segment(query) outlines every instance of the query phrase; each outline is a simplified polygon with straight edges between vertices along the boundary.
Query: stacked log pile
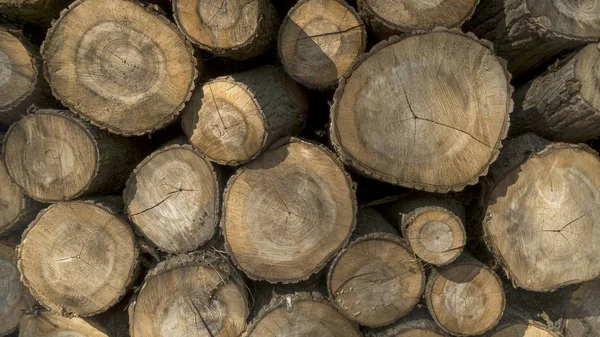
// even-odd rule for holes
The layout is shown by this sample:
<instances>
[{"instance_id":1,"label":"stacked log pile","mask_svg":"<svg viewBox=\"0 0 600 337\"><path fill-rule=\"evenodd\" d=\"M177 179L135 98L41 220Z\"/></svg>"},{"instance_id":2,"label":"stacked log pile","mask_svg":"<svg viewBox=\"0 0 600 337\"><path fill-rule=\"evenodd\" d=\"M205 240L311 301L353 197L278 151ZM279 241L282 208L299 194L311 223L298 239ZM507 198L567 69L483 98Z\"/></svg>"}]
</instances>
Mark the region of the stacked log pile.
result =
<instances>
[{"instance_id":1,"label":"stacked log pile","mask_svg":"<svg viewBox=\"0 0 600 337\"><path fill-rule=\"evenodd\" d=\"M600 0L168 0L0 0L0 336L23 337L89 336L94 337L438 337L461 336L512 337L600 337L600 158L595 140L600 134Z\"/></svg>"}]
</instances>

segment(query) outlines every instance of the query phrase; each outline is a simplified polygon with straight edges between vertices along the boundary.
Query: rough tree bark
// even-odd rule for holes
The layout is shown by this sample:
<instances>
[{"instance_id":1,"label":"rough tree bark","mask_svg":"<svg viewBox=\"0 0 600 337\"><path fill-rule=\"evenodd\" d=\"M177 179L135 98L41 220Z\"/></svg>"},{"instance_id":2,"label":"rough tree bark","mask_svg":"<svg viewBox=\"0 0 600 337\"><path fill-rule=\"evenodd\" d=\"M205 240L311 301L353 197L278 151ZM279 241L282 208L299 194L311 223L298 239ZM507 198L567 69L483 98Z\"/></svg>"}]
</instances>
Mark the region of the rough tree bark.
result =
<instances>
[{"instance_id":1,"label":"rough tree bark","mask_svg":"<svg viewBox=\"0 0 600 337\"><path fill-rule=\"evenodd\" d=\"M73 0L0 0L0 18L7 22L20 26L26 23L31 23L43 26L48 26L52 20L57 18L62 10L67 7Z\"/></svg>"},{"instance_id":2,"label":"rough tree bark","mask_svg":"<svg viewBox=\"0 0 600 337\"><path fill-rule=\"evenodd\" d=\"M238 0L230 1L208 0L172 0L173 14L178 26L191 41L202 49L206 50L218 56L223 56L240 60L246 59L263 54L271 48L274 42L279 22L276 11L270 0L254 0L246 1Z\"/></svg>"},{"instance_id":3,"label":"rough tree bark","mask_svg":"<svg viewBox=\"0 0 600 337\"><path fill-rule=\"evenodd\" d=\"M564 320L564 331L565 337L600 337L600 280L595 280L580 284L570 293L564 305L564 312L562 316Z\"/></svg>"},{"instance_id":4,"label":"rough tree bark","mask_svg":"<svg viewBox=\"0 0 600 337\"><path fill-rule=\"evenodd\" d=\"M464 26L465 30L472 31L478 36L493 42L498 55L508 61L508 68L515 78L519 78L554 61L560 54L576 48L588 42L597 41L600 37L600 20L598 20L600 9L598 0L583 1L575 0L481 0L473 19Z\"/></svg>"},{"instance_id":5,"label":"rough tree bark","mask_svg":"<svg viewBox=\"0 0 600 337\"><path fill-rule=\"evenodd\" d=\"M46 37L41 49L46 77L52 88L54 94L66 106L96 126L114 133L128 136L149 133L161 128L175 120L191 95L197 74L196 63L191 46L175 26L165 17L149 8L145 8L133 1L121 0L77 0L70 5L53 24Z\"/></svg>"},{"instance_id":6,"label":"rough tree bark","mask_svg":"<svg viewBox=\"0 0 600 337\"><path fill-rule=\"evenodd\" d=\"M368 330L365 335L367 337L449 337L449 335L441 329L433 319L432 319L426 308L418 308L413 310L410 314L390 326L379 329Z\"/></svg>"},{"instance_id":7,"label":"rough tree bark","mask_svg":"<svg viewBox=\"0 0 600 337\"><path fill-rule=\"evenodd\" d=\"M426 263L441 266L451 263L461 254L466 243L466 233L464 225L465 219L465 212L464 205L458 200L450 196L442 196L419 193L412 193L407 197L385 206L383 211L401 231L402 235L409 244L413 252Z\"/></svg>"},{"instance_id":8,"label":"rough tree bark","mask_svg":"<svg viewBox=\"0 0 600 337\"><path fill-rule=\"evenodd\" d=\"M149 273L137 297L129 308L130 320L130 332L132 337L189 337L202 336L225 337L238 337L244 331L250 310L249 305L248 292L242 279L227 259L215 252L206 251L189 255L179 255L162 262Z\"/></svg>"},{"instance_id":9,"label":"rough tree bark","mask_svg":"<svg viewBox=\"0 0 600 337\"><path fill-rule=\"evenodd\" d=\"M351 242L336 256L329 269L327 283L329 295L334 305L347 317L363 326L374 327L379 327L391 324L409 313L419 301L425 289L425 273L421 264L409 249L405 241L401 239L396 230L378 213L371 209L363 209L358 212L356 229Z\"/></svg>"},{"instance_id":10,"label":"rough tree bark","mask_svg":"<svg viewBox=\"0 0 600 337\"><path fill-rule=\"evenodd\" d=\"M447 332L457 336L480 335L492 329L502 317L506 302L501 280L491 268L464 254L456 261L450 265L433 270L429 278L425 294L425 299L430 313L436 322Z\"/></svg>"},{"instance_id":11,"label":"rough tree bark","mask_svg":"<svg viewBox=\"0 0 600 337\"><path fill-rule=\"evenodd\" d=\"M514 285L532 291L552 291L560 287L594 279L600 276L600 266L597 262L600 255L600 247L594 244L600 237L600 229L597 225L600 212L596 206L600 199L600 180L596 177L600 166L600 159L595 151L583 144L551 143L532 134L525 134L508 142L490 177L495 183L487 198L485 217L483 224L484 238L497 260L503 267Z\"/></svg>"},{"instance_id":12,"label":"rough tree bark","mask_svg":"<svg viewBox=\"0 0 600 337\"><path fill-rule=\"evenodd\" d=\"M0 68L0 124L9 125L15 122L25 115L29 107L34 104L45 107L53 107L57 104L52 95L48 84L42 74L41 60L39 54L34 46L30 44L20 31L0 26L0 64L3 64ZM0 0L0 13L2 5Z\"/></svg>"},{"instance_id":13,"label":"rough tree bark","mask_svg":"<svg viewBox=\"0 0 600 337\"><path fill-rule=\"evenodd\" d=\"M64 336L72 336L77 337L81 336L90 337L111 337L106 329L95 322L86 319L75 317L71 318L67 318L60 315L49 312L35 314L28 314L23 316L19 329L19 337L41 337Z\"/></svg>"},{"instance_id":14,"label":"rough tree bark","mask_svg":"<svg viewBox=\"0 0 600 337\"><path fill-rule=\"evenodd\" d=\"M356 200L352 183L341 162L330 152L323 147L297 139L293 139L288 143L263 155L237 171L229 181L224 198L223 214L221 223L226 241L226 247L236 264L252 279L288 283L304 280L317 271L346 244L355 226Z\"/></svg>"},{"instance_id":15,"label":"rough tree bark","mask_svg":"<svg viewBox=\"0 0 600 337\"><path fill-rule=\"evenodd\" d=\"M191 143L211 160L224 165L239 165L254 159L276 141L284 137L298 134L304 125L308 106L307 99L301 87L289 78L280 67L266 66L254 70L215 79L196 89L191 100L184 109L182 115L182 126Z\"/></svg>"},{"instance_id":16,"label":"rough tree bark","mask_svg":"<svg viewBox=\"0 0 600 337\"><path fill-rule=\"evenodd\" d=\"M293 79L310 88L323 90L331 89L338 84L338 80L366 48L366 30L364 24L354 9L342 0L301 0L289 11L282 24L279 32L278 47L279 55L284 68Z\"/></svg>"},{"instance_id":17,"label":"rough tree bark","mask_svg":"<svg viewBox=\"0 0 600 337\"><path fill-rule=\"evenodd\" d=\"M66 111L50 110L40 110L33 114L27 115L18 122L13 124L7 132L3 146L4 159L9 175L28 195L37 200L48 202L73 199L85 195L110 193L123 187L129 174L141 158L132 140L116 136L97 129L88 123L76 118Z\"/></svg>"},{"instance_id":18,"label":"rough tree bark","mask_svg":"<svg viewBox=\"0 0 600 337\"><path fill-rule=\"evenodd\" d=\"M599 45L594 43L587 46L577 53L566 58L556 67L552 67L545 73L518 88L515 93L515 110L511 116L511 123L514 127L510 132L519 133L530 131L549 139L558 141L583 142L600 136L600 88L598 79L600 75L599 69L600 57Z\"/></svg>"},{"instance_id":19,"label":"rough tree bark","mask_svg":"<svg viewBox=\"0 0 600 337\"><path fill-rule=\"evenodd\" d=\"M331 141L343 160L360 173L385 182L432 192L444 192L461 190L467 185L476 183L479 177L485 174L490 163L495 160L508 128L508 115L512 108L510 78L502 61L495 56L488 44L458 30L437 29L432 32L414 35L403 38L394 37L377 45L360 59L344 76L335 94L331 114Z\"/></svg>"},{"instance_id":20,"label":"rough tree bark","mask_svg":"<svg viewBox=\"0 0 600 337\"><path fill-rule=\"evenodd\" d=\"M106 201L102 204L91 201L74 201L54 204L42 211L25 232L18 250L18 267L22 275L22 280L37 300L44 306L54 312L66 316L91 316L106 310L120 300L133 280L137 264L138 252L135 236L129 224L118 216Z\"/></svg>"},{"instance_id":21,"label":"rough tree bark","mask_svg":"<svg viewBox=\"0 0 600 337\"><path fill-rule=\"evenodd\" d=\"M6 336L18 328L20 320L24 312L31 309L35 303L27 290L20 281L20 274L17 268L16 261L16 253L13 246L0 242L0 278L0 292L2 300L0 303L0 336Z\"/></svg>"},{"instance_id":22,"label":"rough tree bark","mask_svg":"<svg viewBox=\"0 0 600 337\"><path fill-rule=\"evenodd\" d=\"M386 0L359 0L357 1L360 14L371 29L379 39L385 39L392 36L417 30L430 30L437 27L445 27L450 28L459 27L472 16L479 0L452 0L448 1L440 0L429 1L415 0L394 1Z\"/></svg>"},{"instance_id":23,"label":"rough tree bark","mask_svg":"<svg viewBox=\"0 0 600 337\"><path fill-rule=\"evenodd\" d=\"M141 233L160 249L169 253L180 253L194 250L212 238L218 225L220 208L221 178L216 168L197 151L188 145L175 145L167 146L154 152L139 164L128 179L123 195L127 215Z\"/></svg>"}]
</instances>

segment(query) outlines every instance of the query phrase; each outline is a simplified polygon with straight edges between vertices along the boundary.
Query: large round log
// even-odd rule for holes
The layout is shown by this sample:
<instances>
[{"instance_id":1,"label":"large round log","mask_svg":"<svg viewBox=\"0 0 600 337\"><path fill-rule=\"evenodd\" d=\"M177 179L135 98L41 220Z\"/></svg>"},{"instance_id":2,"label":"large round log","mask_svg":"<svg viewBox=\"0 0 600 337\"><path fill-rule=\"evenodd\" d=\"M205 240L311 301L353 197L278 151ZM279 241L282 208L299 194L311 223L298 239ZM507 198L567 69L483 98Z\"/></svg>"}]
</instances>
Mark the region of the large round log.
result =
<instances>
[{"instance_id":1,"label":"large round log","mask_svg":"<svg viewBox=\"0 0 600 337\"><path fill-rule=\"evenodd\" d=\"M506 302L501 280L490 268L471 258L464 255L451 265L433 270L429 278L425 294L425 299L430 313L437 323L448 333L459 336L480 335L492 329L502 317Z\"/></svg>"},{"instance_id":2,"label":"large round log","mask_svg":"<svg viewBox=\"0 0 600 337\"><path fill-rule=\"evenodd\" d=\"M360 173L385 182L422 190L444 192L463 189L466 185L475 184L497 157L499 148L508 128L508 115L512 108L510 78L501 60L497 58L487 44L457 30L438 29L432 32L414 35L402 39L395 37L377 45L357 62L345 75L336 91L331 112L331 141L343 160Z\"/></svg>"},{"instance_id":3,"label":"large round log","mask_svg":"<svg viewBox=\"0 0 600 337\"><path fill-rule=\"evenodd\" d=\"M450 337L447 333L443 331L431 317L425 308L418 309L415 309L407 316L395 323L386 327L378 329L368 330L365 335L367 337Z\"/></svg>"},{"instance_id":4,"label":"large round log","mask_svg":"<svg viewBox=\"0 0 600 337\"><path fill-rule=\"evenodd\" d=\"M565 337L600 337L600 279L579 284L569 295L564 305L563 314L565 332Z\"/></svg>"},{"instance_id":5,"label":"large round log","mask_svg":"<svg viewBox=\"0 0 600 337\"><path fill-rule=\"evenodd\" d=\"M41 60L37 51L19 31L0 26L0 124L9 125L15 122L27 113L27 109L33 104L50 107L56 104L53 98L48 85L42 74ZM0 13L3 4L0 0Z\"/></svg>"},{"instance_id":6,"label":"large round log","mask_svg":"<svg viewBox=\"0 0 600 337\"><path fill-rule=\"evenodd\" d=\"M360 15L365 19L365 21L380 39L387 38L393 35L398 35L417 30L430 30L437 27L445 27L450 28L459 27L472 16L479 0L436 0L432 1L412 0L389 1L387 0L357 0Z\"/></svg>"},{"instance_id":7,"label":"large round log","mask_svg":"<svg viewBox=\"0 0 600 337\"><path fill-rule=\"evenodd\" d=\"M49 202L72 199L85 195L110 193L123 187L127 178L139 160L140 156L132 140L116 136L100 130L64 111L52 110L40 110L33 114L27 115L18 122L13 124L7 132L3 146L4 159L9 175L28 195L37 200Z\"/></svg>"},{"instance_id":8,"label":"large round log","mask_svg":"<svg viewBox=\"0 0 600 337\"><path fill-rule=\"evenodd\" d=\"M366 32L364 24L354 9L342 0L301 0L289 11L282 24L279 32L278 47L280 59L286 71L293 79L310 88L323 90L332 88L338 84L338 80L366 48Z\"/></svg>"},{"instance_id":9,"label":"large round log","mask_svg":"<svg viewBox=\"0 0 600 337\"><path fill-rule=\"evenodd\" d=\"M175 119L191 95L197 73L195 66L196 62L190 45L176 27L165 17L149 8L145 8L133 1L121 0L77 0L54 22L41 48L45 69L45 75L53 90L54 95L66 106L100 128L125 136L140 135L160 129Z\"/></svg>"},{"instance_id":10,"label":"large round log","mask_svg":"<svg viewBox=\"0 0 600 337\"><path fill-rule=\"evenodd\" d=\"M21 26L27 23L32 23L37 25L46 26L50 24L51 20L56 19L59 15L60 11L67 7L73 0L0 0L0 18L13 24Z\"/></svg>"},{"instance_id":11,"label":"large round log","mask_svg":"<svg viewBox=\"0 0 600 337\"><path fill-rule=\"evenodd\" d=\"M374 327L379 327L391 324L409 313L419 301L425 289L425 274L421 263L416 259L406 243L383 217L373 210L369 209L363 209L358 212L357 221L356 237L336 256L330 267L327 280L327 284L329 295L334 305L347 317L363 326Z\"/></svg>"},{"instance_id":12,"label":"large round log","mask_svg":"<svg viewBox=\"0 0 600 337\"><path fill-rule=\"evenodd\" d=\"M596 205L600 200L600 179L596 176L600 166L600 159L595 151L586 146L561 143L550 144L533 135L525 135L506 143L507 156L499 160L494 176L499 177L487 200L486 213L483 225L484 237L496 258L506 271L508 276L516 286L533 291L551 291L564 286L594 279L600 276L600 264L596 263L600 255L600 247L594 244L600 237L599 219L600 213Z\"/></svg>"},{"instance_id":13,"label":"large round log","mask_svg":"<svg viewBox=\"0 0 600 337\"><path fill-rule=\"evenodd\" d=\"M191 41L201 48L219 56L224 56L240 60L249 58L263 54L273 45L279 21L271 0L253 0L247 1L237 0L231 1L209 0L172 0L173 14L178 26Z\"/></svg>"},{"instance_id":14,"label":"large round log","mask_svg":"<svg viewBox=\"0 0 600 337\"><path fill-rule=\"evenodd\" d=\"M600 1L592 0L481 0L473 19L465 25L465 29L472 31L478 36L493 41L497 54L508 61L508 69L515 77L520 78L553 62L560 54L581 46L588 42L597 41L600 37Z\"/></svg>"},{"instance_id":15,"label":"large round log","mask_svg":"<svg viewBox=\"0 0 600 337\"><path fill-rule=\"evenodd\" d=\"M241 278L227 260L212 252L203 252L188 256L184 255L173 257L161 263L149 273L136 299L129 308L131 337L190 337L201 336L224 337L239 337L244 330L249 313L249 302L247 289Z\"/></svg>"},{"instance_id":16,"label":"large round log","mask_svg":"<svg viewBox=\"0 0 600 337\"><path fill-rule=\"evenodd\" d=\"M105 328L95 322L85 319L76 317L68 318L48 312L24 315L19 326L19 337L107 337L111 337Z\"/></svg>"},{"instance_id":17,"label":"large round log","mask_svg":"<svg viewBox=\"0 0 600 337\"><path fill-rule=\"evenodd\" d=\"M280 67L266 66L254 70L215 79L196 89L191 100L184 109L182 115L182 126L191 143L211 160L224 165L239 165L254 159L276 141L284 137L298 134L305 123L308 104L306 97L301 87L289 78Z\"/></svg>"},{"instance_id":18,"label":"large round log","mask_svg":"<svg viewBox=\"0 0 600 337\"><path fill-rule=\"evenodd\" d=\"M42 211L25 232L18 250L18 267L23 276L22 279L33 295L41 304L54 312L64 315L89 316L105 311L123 296L131 283L136 270L138 253L135 236L129 224L116 215L114 211L103 205L90 201L74 201L54 204Z\"/></svg>"},{"instance_id":19,"label":"large round log","mask_svg":"<svg viewBox=\"0 0 600 337\"><path fill-rule=\"evenodd\" d=\"M211 239L218 225L220 206L220 178L211 163L189 145L170 145L153 153L139 164L128 179L123 195L126 213L140 232L160 249L169 253L180 253L194 250Z\"/></svg>"},{"instance_id":20,"label":"large round log","mask_svg":"<svg viewBox=\"0 0 600 337\"><path fill-rule=\"evenodd\" d=\"M34 302L26 288L20 281L20 274L17 268L16 261L16 253L14 247L5 244L0 241L0 297L3 301L0 301L0 336L6 336L18 328L21 318L25 311L29 310L33 307Z\"/></svg>"},{"instance_id":21,"label":"large round log","mask_svg":"<svg viewBox=\"0 0 600 337\"><path fill-rule=\"evenodd\" d=\"M530 131L549 139L558 141L583 142L600 136L600 89L599 82L600 74L598 65L600 61L600 45L594 43L587 46L577 53L567 58L556 68L552 68L545 73L518 88L515 93L515 110L511 116L511 123L515 128L510 131L516 133Z\"/></svg>"},{"instance_id":22,"label":"large round log","mask_svg":"<svg viewBox=\"0 0 600 337\"><path fill-rule=\"evenodd\" d=\"M229 181L224 198L223 217L221 222L226 242L226 247L236 264L252 279L288 283L304 280L317 271L346 244L355 226L356 198L350 178L337 158L323 147L293 138L289 143L263 155L237 171Z\"/></svg>"}]
</instances>

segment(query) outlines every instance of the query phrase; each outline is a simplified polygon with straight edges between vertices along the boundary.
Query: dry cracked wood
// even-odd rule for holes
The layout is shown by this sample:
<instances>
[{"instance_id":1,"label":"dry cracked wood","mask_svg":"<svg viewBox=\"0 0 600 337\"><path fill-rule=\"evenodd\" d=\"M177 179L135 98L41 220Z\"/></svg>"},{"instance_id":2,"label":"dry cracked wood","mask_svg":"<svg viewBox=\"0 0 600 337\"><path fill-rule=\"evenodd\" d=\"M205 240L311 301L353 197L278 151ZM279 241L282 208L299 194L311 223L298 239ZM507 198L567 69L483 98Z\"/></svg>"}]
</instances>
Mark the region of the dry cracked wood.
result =
<instances>
[{"instance_id":1,"label":"dry cracked wood","mask_svg":"<svg viewBox=\"0 0 600 337\"><path fill-rule=\"evenodd\" d=\"M595 151L586 146L561 143L551 144L533 135L525 135L506 143L506 153L511 155L498 160L499 169L492 172L499 178L487 201L487 209L483 227L485 240L515 285L531 291L551 291L563 286L590 280L600 277L599 246L592 243L600 238L600 229L597 225L600 215L596 205L600 200L600 179L596 177L600 166L600 159Z\"/></svg>"},{"instance_id":2,"label":"dry cracked wood","mask_svg":"<svg viewBox=\"0 0 600 337\"><path fill-rule=\"evenodd\" d=\"M534 132L546 138L558 141L581 142L596 138L600 135L600 45L593 43L587 46L577 53L565 59L557 68L553 67L544 74L521 86L515 92L515 110L511 116L511 123L515 128L510 132L520 133L526 131Z\"/></svg>"},{"instance_id":3,"label":"dry cracked wood","mask_svg":"<svg viewBox=\"0 0 600 337\"><path fill-rule=\"evenodd\" d=\"M336 256L329 269L327 284L329 295L333 303L344 315L363 326L374 327L379 327L391 324L409 313L421 298L425 288L425 274L421 263L416 259L406 243L383 217L373 210L369 209L361 209L357 217L357 226L354 240L349 244Z\"/></svg>"},{"instance_id":4,"label":"dry cracked wood","mask_svg":"<svg viewBox=\"0 0 600 337\"><path fill-rule=\"evenodd\" d=\"M5 336L9 334L17 328L24 311L31 309L34 304L34 301L29 294L26 287L20 282L20 274L17 268L16 261L16 253L14 247L5 244L0 241L0 332L0 336Z\"/></svg>"},{"instance_id":5,"label":"dry cracked wood","mask_svg":"<svg viewBox=\"0 0 600 337\"><path fill-rule=\"evenodd\" d=\"M428 280L425 297L430 314L440 326L449 333L459 336L478 335L486 332L494 327L502 317L506 302L501 280L490 268L467 256L464 255L452 264L438 269L434 269Z\"/></svg>"},{"instance_id":6,"label":"dry cracked wood","mask_svg":"<svg viewBox=\"0 0 600 337\"><path fill-rule=\"evenodd\" d=\"M339 79L365 49L366 45L366 32L364 24L354 9L342 0L301 0L289 11L279 31L278 48L281 61L285 69L292 78L310 88L323 90L332 88L337 84Z\"/></svg>"},{"instance_id":7,"label":"dry cracked wood","mask_svg":"<svg viewBox=\"0 0 600 337\"><path fill-rule=\"evenodd\" d=\"M293 138L289 143L264 154L239 170L230 180L224 196L223 214L221 223L226 241L226 247L239 267L252 279L288 283L304 280L317 271L346 244L355 226L356 200L352 183L339 160L324 147Z\"/></svg>"},{"instance_id":8,"label":"dry cracked wood","mask_svg":"<svg viewBox=\"0 0 600 337\"><path fill-rule=\"evenodd\" d=\"M414 35L403 38L394 37L377 45L357 62L341 81L334 97L334 104L331 109L331 140L336 150L345 162L361 173L385 182L422 190L444 192L463 189L467 184L475 184L497 157L499 148L508 128L508 116L512 108L510 78L503 65L486 43L478 40L471 34L464 34L457 30L436 29L432 32Z\"/></svg>"},{"instance_id":9,"label":"dry cracked wood","mask_svg":"<svg viewBox=\"0 0 600 337\"><path fill-rule=\"evenodd\" d=\"M123 193L126 213L140 232L160 249L169 253L180 253L194 250L212 238L219 221L220 203L220 179L212 164L189 145L172 145L156 151L139 164L130 177Z\"/></svg>"},{"instance_id":10,"label":"dry cracked wood","mask_svg":"<svg viewBox=\"0 0 600 337\"><path fill-rule=\"evenodd\" d=\"M42 211L25 232L18 250L19 255L18 266L23 276L22 280L39 302L54 312L64 315L90 316L104 311L116 303L125 293L132 281L137 264L138 252L133 231L130 225L105 206L89 201L74 201L54 204Z\"/></svg>"},{"instance_id":11,"label":"dry cracked wood","mask_svg":"<svg viewBox=\"0 0 600 337\"><path fill-rule=\"evenodd\" d=\"M224 56L240 60L260 55L266 52L273 44L279 22L276 11L270 0L172 0L174 17L178 25L188 39L201 48L219 56Z\"/></svg>"},{"instance_id":12,"label":"dry cracked wood","mask_svg":"<svg viewBox=\"0 0 600 337\"><path fill-rule=\"evenodd\" d=\"M122 0L76 0L53 24L41 49L45 70L45 75L53 90L54 95L73 111L88 119L95 125L111 132L128 136L149 133L165 126L176 118L191 94L197 73L195 66L196 62L190 45L172 23L163 16L132 1Z\"/></svg>"},{"instance_id":13,"label":"dry cracked wood","mask_svg":"<svg viewBox=\"0 0 600 337\"><path fill-rule=\"evenodd\" d=\"M33 23L39 25L46 26L50 24L51 20L56 19L59 15L60 11L67 7L73 0L0 0L0 18L11 23L19 26L25 23Z\"/></svg>"},{"instance_id":14,"label":"dry cracked wood","mask_svg":"<svg viewBox=\"0 0 600 337\"><path fill-rule=\"evenodd\" d=\"M4 159L9 175L28 195L37 200L50 202L73 199L82 195L105 194L122 188L133 167L137 164L140 158L133 141L102 131L64 111L52 110L39 110L34 114L27 115L18 122L13 124L6 134L3 146Z\"/></svg>"},{"instance_id":15,"label":"dry cracked wood","mask_svg":"<svg viewBox=\"0 0 600 337\"><path fill-rule=\"evenodd\" d=\"M379 329L366 331L365 336L370 337L450 337L447 333L443 331L431 317L425 308L416 308L407 316L392 325Z\"/></svg>"},{"instance_id":16,"label":"dry cracked wood","mask_svg":"<svg viewBox=\"0 0 600 337\"><path fill-rule=\"evenodd\" d=\"M396 35L417 30L428 30L438 27L446 27L448 28L459 27L472 16L479 0L401 0L397 1L391 0L357 0L360 14L379 38L387 38L393 35Z\"/></svg>"},{"instance_id":17,"label":"dry cracked wood","mask_svg":"<svg viewBox=\"0 0 600 337\"><path fill-rule=\"evenodd\" d=\"M305 122L308 105L307 99L301 87L289 78L280 67L266 66L257 69L212 80L197 88L191 100L184 109L182 115L182 126L191 143L211 160L223 165L239 165L254 159L276 141L299 133Z\"/></svg>"},{"instance_id":18,"label":"dry cracked wood","mask_svg":"<svg viewBox=\"0 0 600 337\"><path fill-rule=\"evenodd\" d=\"M19 337L110 337L109 333L102 327L92 321L76 317L71 318L67 318L60 315L47 312L37 314L23 315L19 329Z\"/></svg>"},{"instance_id":19,"label":"dry cracked wood","mask_svg":"<svg viewBox=\"0 0 600 337\"><path fill-rule=\"evenodd\" d=\"M248 292L242 279L228 261L216 253L209 251L190 255L175 256L161 263L149 273L135 301L129 308L131 337L239 337L246 327L246 321L249 315L249 307Z\"/></svg>"},{"instance_id":20,"label":"dry cracked wood","mask_svg":"<svg viewBox=\"0 0 600 337\"><path fill-rule=\"evenodd\" d=\"M554 61L558 55L582 45L600 39L600 0L481 0L476 13L471 21L465 25L465 29L473 31L477 36L493 41L497 54L508 61L508 69L517 79L536 69Z\"/></svg>"}]
</instances>

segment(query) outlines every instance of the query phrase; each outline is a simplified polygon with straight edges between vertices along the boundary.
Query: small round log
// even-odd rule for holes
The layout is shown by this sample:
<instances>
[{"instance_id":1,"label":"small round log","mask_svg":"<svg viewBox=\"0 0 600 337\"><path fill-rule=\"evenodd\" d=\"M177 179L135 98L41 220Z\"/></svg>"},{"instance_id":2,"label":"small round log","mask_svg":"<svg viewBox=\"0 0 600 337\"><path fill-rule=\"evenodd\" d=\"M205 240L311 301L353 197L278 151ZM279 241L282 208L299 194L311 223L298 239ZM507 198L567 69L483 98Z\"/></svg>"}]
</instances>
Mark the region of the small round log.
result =
<instances>
[{"instance_id":1,"label":"small round log","mask_svg":"<svg viewBox=\"0 0 600 337\"><path fill-rule=\"evenodd\" d=\"M502 139L507 135L509 113L512 109L510 78L502 61L496 57L486 42L478 40L471 34L465 34L457 30L438 29L431 32L401 38L394 37L377 45L357 62L344 76L335 94L331 114L330 132L332 144L343 160L361 174L392 184L433 192L461 191L465 186L477 183L479 177L485 175L490 164L497 158Z\"/></svg>"},{"instance_id":2,"label":"small round log","mask_svg":"<svg viewBox=\"0 0 600 337\"><path fill-rule=\"evenodd\" d=\"M129 308L130 324L131 337L193 337L197 336L238 337L245 329L250 310L247 289L241 278L227 260L212 251L188 255L175 256L161 263L149 273L136 299Z\"/></svg>"},{"instance_id":3,"label":"small round log","mask_svg":"<svg viewBox=\"0 0 600 337\"><path fill-rule=\"evenodd\" d=\"M215 79L196 89L191 100L184 109L182 115L182 126L191 143L211 160L222 165L239 165L254 159L280 138L297 135L304 125L308 106L307 98L299 85L290 79L280 67L266 66L254 70Z\"/></svg>"},{"instance_id":4,"label":"small round log","mask_svg":"<svg viewBox=\"0 0 600 337\"><path fill-rule=\"evenodd\" d=\"M132 281L136 270L138 253L135 236L129 224L120 218L106 206L90 201L74 201L54 204L42 211L25 232L18 250L18 267L23 276L22 279L33 295L42 305L54 312L66 316L90 316L104 311L119 301L125 293Z\"/></svg>"},{"instance_id":5,"label":"small round log","mask_svg":"<svg viewBox=\"0 0 600 337\"><path fill-rule=\"evenodd\" d=\"M189 145L170 145L151 154L138 165L128 180L123 195L125 210L129 218L141 233L160 249L169 253L180 253L194 250L212 238L218 225L220 206L220 179L212 164Z\"/></svg>"},{"instance_id":6,"label":"small round log","mask_svg":"<svg viewBox=\"0 0 600 337\"><path fill-rule=\"evenodd\" d=\"M344 73L364 51L366 47L366 30L364 24L354 9L342 0L301 0L289 11L282 24L279 32L278 49L281 61L287 73L295 80L309 88L324 90L333 88Z\"/></svg>"},{"instance_id":7,"label":"small round log","mask_svg":"<svg viewBox=\"0 0 600 337\"><path fill-rule=\"evenodd\" d=\"M54 95L66 106L100 128L125 136L140 135L152 132L169 124L177 117L191 95L197 74L196 63L191 46L175 26L165 17L149 8L145 8L133 1L121 0L77 0L70 5L52 25L41 48L41 54L44 61L45 75L53 90Z\"/></svg>"},{"instance_id":8,"label":"small round log","mask_svg":"<svg viewBox=\"0 0 600 337\"><path fill-rule=\"evenodd\" d=\"M30 310L34 304L34 301L29 294L26 287L20 281L20 274L17 268L16 259L16 253L14 247L8 245L0 242L0 297L3 301L0 301L0 336L6 336L18 328L22 316L26 310Z\"/></svg>"},{"instance_id":9,"label":"small round log","mask_svg":"<svg viewBox=\"0 0 600 337\"><path fill-rule=\"evenodd\" d=\"M274 42L279 21L274 7L270 0L235 0L231 1L211 0L172 0L175 21L187 38L202 49L206 50L218 56L223 56L239 60L243 60L260 55L268 51Z\"/></svg>"},{"instance_id":10,"label":"small round log","mask_svg":"<svg viewBox=\"0 0 600 337\"><path fill-rule=\"evenodd\" d=\"M95 322L85 319L76 317L68 318L48 312L24 315L21 321L19 329L19 337L106 337L110 337L109 333L102 327Z\"/></svg>"}]
</instances>

